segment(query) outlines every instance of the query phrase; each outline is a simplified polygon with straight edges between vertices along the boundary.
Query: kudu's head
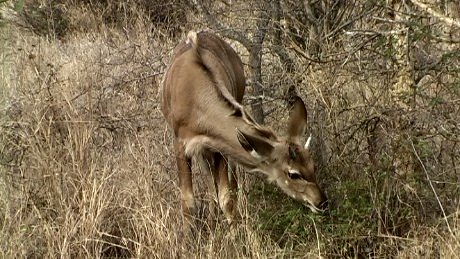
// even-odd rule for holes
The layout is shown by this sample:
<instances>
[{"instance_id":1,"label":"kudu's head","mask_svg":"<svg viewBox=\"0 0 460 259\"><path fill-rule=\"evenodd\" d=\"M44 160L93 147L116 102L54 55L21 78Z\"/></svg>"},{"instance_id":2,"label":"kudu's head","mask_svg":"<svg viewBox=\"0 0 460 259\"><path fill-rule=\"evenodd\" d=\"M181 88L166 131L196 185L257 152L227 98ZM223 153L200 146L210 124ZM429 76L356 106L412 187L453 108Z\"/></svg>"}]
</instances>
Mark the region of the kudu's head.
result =
<instances>
[{"instance_id":1,"label":"kudu's head","mask_svg":"<svg viewBox=\"0 0 460 259\"><path fill-rule=\"evenodd\" d=\"M288 129L288 136L283 139L279 139L274 136L264 138L263 134L249 134L238 131L238 139L243 148L253 156L258 162L253 171L259 171L267 175L270 181L275 181L280 188L288 195L302 202L316 213L326 211L328 204L328 199L317 183L315 173L315 168L313 159L309 149L311 137L304 144L303 139L307 125L307 112L304 104L300 97L295 97L295 101L290 114Z\"/></svg>"}]
</instances>

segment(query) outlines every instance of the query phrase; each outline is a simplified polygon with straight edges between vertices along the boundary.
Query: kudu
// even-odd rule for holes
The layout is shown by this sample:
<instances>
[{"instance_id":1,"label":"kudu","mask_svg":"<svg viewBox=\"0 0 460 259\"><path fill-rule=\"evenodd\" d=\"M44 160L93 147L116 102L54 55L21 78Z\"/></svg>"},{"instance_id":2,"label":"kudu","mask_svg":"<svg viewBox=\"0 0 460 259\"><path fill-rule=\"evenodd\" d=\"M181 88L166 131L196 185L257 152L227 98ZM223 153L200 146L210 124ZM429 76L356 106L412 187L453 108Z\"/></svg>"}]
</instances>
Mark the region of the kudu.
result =
<instances>
[{"instance_id":1,"label":"kudu","mask_svg":"<svg viewBox=\"0 0 460 259\"><path fill-rule=\"evenodd\" d=\"M296 96L290 115L286 139L276 136L271 130L256 123L241 105L245 89L245 78L242 62L232 47L211 32L192 32L188 34L187 39L176 46L173 52L173 56L163 79L161 93L161 108L164 116L174 132L175 140L174 145L177 162L182 209L185 215L192 215L196 209L195 199L193 193L191 167L192 157L194 156L207 162L212 172L220 206L226 218L231 222L236 215L236 193L237 183L235 175L228 171L228 159L241 165L250 171L258 171L267 175L269 180L274 182L288 195L304 203L314 212L323 212L327 207L327 198L316 182L313 160L309 150L310 138L304 146L302 141L307 125L307 111L301 98Z\"/></svg>"}]
</instances>

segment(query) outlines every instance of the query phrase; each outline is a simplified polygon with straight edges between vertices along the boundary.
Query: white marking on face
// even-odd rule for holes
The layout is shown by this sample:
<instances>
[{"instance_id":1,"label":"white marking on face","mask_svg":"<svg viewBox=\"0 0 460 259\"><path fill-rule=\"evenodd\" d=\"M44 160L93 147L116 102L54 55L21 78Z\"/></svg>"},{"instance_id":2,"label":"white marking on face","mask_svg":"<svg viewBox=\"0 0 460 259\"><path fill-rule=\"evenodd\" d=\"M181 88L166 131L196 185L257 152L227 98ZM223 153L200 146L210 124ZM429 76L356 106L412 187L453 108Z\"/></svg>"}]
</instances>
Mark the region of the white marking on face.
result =
<instances>
[{"instance_id":1,"label":"white marking on face","mask_svg":"<svg viewBox=\"0 0 460 259\"><path fill-rule=\"evenodd\" d=\"M302 196L302 197L304 201L309 202L308 197L305 195Z\"/></svg>"},{"instance_id":2,"label":"white marking on face","mask_svg":"<svg viewBox=\"0 0 460 259\"><path fill-rule=\"evenodd\" d=\"M310 201L306 195L303 195L302 197L305 202L306 202L306 206L313 212L315 213L319 213L321 210L315 206Z\"/></svg>"},{"instance_id":3,"label":"white marking on face","mask_svg":"<svg viewBox=\"0 0 460 259\"><path fill-rule=\"evenodd\" d=\"M250 155L259 160L262 160L262 157L258 154L260 153L258 153L254 150L253 149L250 153Z\"/></svg>"},{"instance_id":4,"label":"white marking on face","mask_svg":"<svg viewBox=\"0 0 460 259\"><path fill-rule=\"evenodd\" d=\"M290 169L288 170L290 174L299 174L300 176L300 172L298 170L292 169Z\"/></svg>"}]
</instances>

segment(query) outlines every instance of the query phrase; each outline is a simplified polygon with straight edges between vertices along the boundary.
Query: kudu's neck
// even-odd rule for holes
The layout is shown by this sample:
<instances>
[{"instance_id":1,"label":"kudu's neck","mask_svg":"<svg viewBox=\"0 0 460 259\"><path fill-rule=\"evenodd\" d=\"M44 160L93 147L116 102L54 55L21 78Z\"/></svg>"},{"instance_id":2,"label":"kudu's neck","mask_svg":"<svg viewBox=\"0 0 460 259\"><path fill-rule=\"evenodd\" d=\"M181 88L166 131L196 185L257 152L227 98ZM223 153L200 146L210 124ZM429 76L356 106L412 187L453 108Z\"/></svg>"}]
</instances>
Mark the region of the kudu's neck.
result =
<instances>
[{"instance_id":1,"label":"kudu's neck","mask_svg":"<svg viewBox=\"0 0 460 259\"><path fill-rule=\"evenodd\" d=\"M205 132L206 138L205 145L211 150L222 153L224 156L229 157L238 163L250 169L256 168L259 161L243 148L239 142L237 136L238 130L248 134L254 134L256 131L256 127L261 127L248 121L241 116L234 115L232 111L230 110L223 114L218 112L218 109L210 112L207 116L203 116L199 123L200 123Z\"/></svg>"}]
</instances>

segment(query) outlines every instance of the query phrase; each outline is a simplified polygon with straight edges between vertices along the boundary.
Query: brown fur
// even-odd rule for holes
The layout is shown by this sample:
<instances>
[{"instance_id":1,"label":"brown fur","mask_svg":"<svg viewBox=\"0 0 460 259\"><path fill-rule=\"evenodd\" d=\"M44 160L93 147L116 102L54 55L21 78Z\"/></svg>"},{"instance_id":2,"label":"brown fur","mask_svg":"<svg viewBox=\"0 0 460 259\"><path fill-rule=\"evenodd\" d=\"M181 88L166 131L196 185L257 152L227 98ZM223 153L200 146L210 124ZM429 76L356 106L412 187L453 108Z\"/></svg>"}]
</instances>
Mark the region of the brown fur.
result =
<instances>
[{"instance_id":1,"label":"brown fur","mask_svg":"<svg viewBox=\"0 0 460 259\"><path fill-rule=\"evenodd\" d=\"M174 131L175 139L175 147L182 201L182 208L187 215L194 214L195 203L191 178L191 157L195 156L208 160L214 177L221 207L226 217L231 221L235 216L236 199L235 190L237 186L235 174L228 174L228 166L225 157L229 158L251 170L264 172L289 195L304 202L315 211L321 211L327 199L316 183L313 162L310 153L301 146L299 141L306 128L306 111L302 100L297 97L292 113L288 131L289 135L287 139L280 139L270 129L257 125L241 104L245 89L245 78L242 62L234 50L224 41L211 32L190 32L185 40L174 49L172 59L164 78L161 91L162 111L168 123ZM302 179L289 179L289 172L296 171Z\"/></svg>"}]
</instances>

